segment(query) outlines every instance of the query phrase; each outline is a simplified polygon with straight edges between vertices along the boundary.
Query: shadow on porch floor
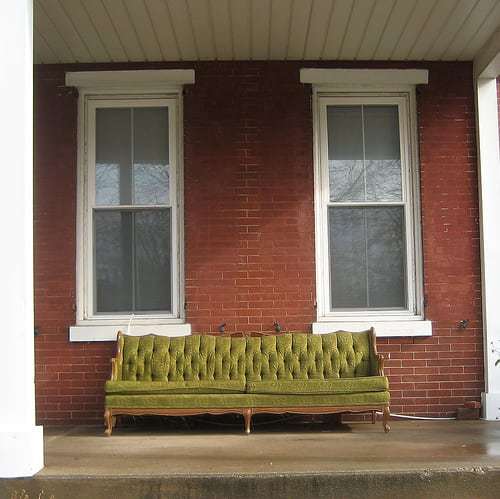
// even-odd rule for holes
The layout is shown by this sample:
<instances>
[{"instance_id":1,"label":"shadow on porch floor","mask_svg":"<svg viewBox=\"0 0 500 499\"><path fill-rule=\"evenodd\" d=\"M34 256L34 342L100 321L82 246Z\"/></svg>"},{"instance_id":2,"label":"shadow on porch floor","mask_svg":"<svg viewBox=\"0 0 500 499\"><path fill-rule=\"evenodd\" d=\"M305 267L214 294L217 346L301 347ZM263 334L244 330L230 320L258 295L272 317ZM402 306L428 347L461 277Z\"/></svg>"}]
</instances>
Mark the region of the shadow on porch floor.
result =
<instances>
[{"instance_id":1,"label":"shadow on porch floor","mask_svg":"<svg viewBox=\"0 0 500 499\"><path fill-rule=\"evenodd\" d=\"M32 479L0 481L0 497L6 490L12 496L13 487L22 488L33 495L43 489L42 499L49 498L53 495L54 499L158 497L178 498L261 497L283 498L330 497L440 497L500 497L500 423L482 421L466 422L392 422L392 431L385 435L380 423L373 425L363 422L335 426L313 423L306 426L295 424L293 420L277 425L257 425L249 436L244 434L241 424L224 426L214 425L215 418L209 426L196 420L187 423L192 428L174 428L169 420L163 427L138 425L117 428L110 438L103 436L101 427L76 427L69 429L45 429L45 469Z\"/></svg>"}]
</instances>

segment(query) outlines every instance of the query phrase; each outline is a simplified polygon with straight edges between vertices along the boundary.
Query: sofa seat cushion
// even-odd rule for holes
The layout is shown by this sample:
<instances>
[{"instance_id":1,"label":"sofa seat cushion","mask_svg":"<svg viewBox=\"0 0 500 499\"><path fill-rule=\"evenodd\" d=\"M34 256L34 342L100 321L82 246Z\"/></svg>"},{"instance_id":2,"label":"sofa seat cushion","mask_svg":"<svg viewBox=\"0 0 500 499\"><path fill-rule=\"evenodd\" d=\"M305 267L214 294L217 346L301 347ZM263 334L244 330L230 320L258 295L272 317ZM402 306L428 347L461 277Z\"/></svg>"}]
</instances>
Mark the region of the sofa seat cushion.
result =
<instances>
[{"instance_id":1,"label":"sofa seat cushion","mask_svg":"<svg viewBox=\"0 0 500 499\"><path fill-rule=\"evenodd\" d=\"M324 380L297 380L280 380L247 382L247 393L259 393L300 395L326 394L344 394L388 391L388 379L384 376L371 376L369 377L343 378Z\"/></svg>"},{"instance_id":2,"label":"sofa seat cushion","mask_svg":"<svg viewBox=\"0 0 500 499\"><path fill-rule=\"evenodd\" d=\"M130 394L139 395L180 394L217 394L240 393L245 393L245 382L238 380L190 380L186 381L106 381L106 394Z\"/></svg>"},{"instance_id":3,"label":"sofa seat cushion","mask_svg":"<svg viewBox=\"0 0 500 499\"><path fill-rule=\"evenodd\" d=\"M105 404L107 408L118 409L157 409L161 408L168 409L217 409L268 408L332 407L371 406L383 406L389 403L390 395L388 391L342 394L313 394L303 395L297 394L293 395L271 394L233 394L229 393L223 394L155 394L144 395L132 394L127 395L113 394L106 395Z\"/></svg>"}]
</instances>

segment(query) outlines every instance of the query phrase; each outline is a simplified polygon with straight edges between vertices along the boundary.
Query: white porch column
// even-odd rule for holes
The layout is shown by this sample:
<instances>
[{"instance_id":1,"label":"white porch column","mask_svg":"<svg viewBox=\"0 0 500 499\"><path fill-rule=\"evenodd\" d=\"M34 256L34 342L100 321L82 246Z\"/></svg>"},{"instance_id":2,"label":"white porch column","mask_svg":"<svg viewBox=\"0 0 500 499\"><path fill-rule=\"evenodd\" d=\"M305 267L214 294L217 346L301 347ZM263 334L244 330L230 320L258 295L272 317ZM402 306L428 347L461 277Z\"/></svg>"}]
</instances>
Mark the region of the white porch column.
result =
<instances>
[{"instance_id":1,"label":"white porch column","mask_svg":"<svg viewBox=\"0 0 500 499\"><path fill-rule=\"evenodd\" d=\"M490 420L500 420L500 365L495 365L500 358L500 170L497 86L496 78L478 78L476 82L477 102L477 129L479 160L479 183L480 205L482 284L485 369L485 391L482 395L483 409L483 418Z\"/></svg>"},{"instance_id":2,"label":"white porch column","mask_svg":"<svg viewBox=\"0 0 500 499\"><path fill-rule=\"evenodd\" d=\"M482 395L483 417L489 420L500 420L500 222L500 168L497 78L500 73L500 29L494 33L475 56L474 65L476 92L476 115L479 175L482 289L484 348L485 391Z\"/></svg>"},{"instance_id":3,"label":"white porch column","mask_svg":"<svg viewBox=\"0 0 500 499\"><path fill-rule=\"evenodd\" d=\"M33 104L32 0L16 0L2 3L0 19L0 43L2 47L0 87L0 148L2 161L0 167L0 226L2 233L2 242L0 246L0 315L2 319L1 344L2 371L0 379L0 477L32 476L43 467L43 428L35 425L34 368L33 280Z\"/></svg>"}]
</instances>

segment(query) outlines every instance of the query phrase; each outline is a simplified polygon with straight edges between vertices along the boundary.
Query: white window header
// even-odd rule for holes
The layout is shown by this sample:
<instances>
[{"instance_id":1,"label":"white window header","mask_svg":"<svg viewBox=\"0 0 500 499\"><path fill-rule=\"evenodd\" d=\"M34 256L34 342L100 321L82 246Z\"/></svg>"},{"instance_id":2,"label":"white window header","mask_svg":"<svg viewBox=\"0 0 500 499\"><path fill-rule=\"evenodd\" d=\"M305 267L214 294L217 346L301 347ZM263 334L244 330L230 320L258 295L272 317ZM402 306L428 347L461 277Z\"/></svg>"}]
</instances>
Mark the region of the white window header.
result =
<instances>
[{"instance_id":1,"label":"white window header","mask_svg":"<svg viewBox=\"0 0 500 499\"><path fill-rule=\"evenodd\" d=\"M65 85L84 89L88 88L97 89L107 89L120 87L133 88L152 88L159 89L163 87L173 87L195 83L195 71L191 69L174 69L170 70L147 70L125 71L96 71L66 72Z\"/></svg>"},{"instance_id":2,"label":"white window header","mask_svg":"<svg viewBox=\"0 0 500 499\"><path fill-rule=\"evenodd\" d=\"M353 85L357 86L380 85L386 85L395 86L424 84L428 84L428 70L418 69L330 69L304 68L300 70L300 82L309 84L320 85Z\"/></svg>"}]
</instances>

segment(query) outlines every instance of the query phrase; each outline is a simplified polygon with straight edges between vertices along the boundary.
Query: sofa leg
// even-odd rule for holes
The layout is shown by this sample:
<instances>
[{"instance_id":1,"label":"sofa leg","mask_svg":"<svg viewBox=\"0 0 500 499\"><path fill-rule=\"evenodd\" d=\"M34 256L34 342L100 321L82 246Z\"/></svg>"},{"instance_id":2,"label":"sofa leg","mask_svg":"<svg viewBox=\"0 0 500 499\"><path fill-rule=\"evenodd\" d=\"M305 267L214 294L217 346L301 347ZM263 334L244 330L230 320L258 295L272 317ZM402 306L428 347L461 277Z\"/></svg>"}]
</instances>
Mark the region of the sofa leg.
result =
<instances>
[{"instance_id":1,"label":"sofa leg","mask_svg":"<svg viewBox=\"0 0 500 499\"><path fill-rule=\"evenodd\" d=\"M383 410L383 426L385 433L388 433L390 430L389 420L390 418L390 411L388 406L385 406Z\"/></svg>"},{"instance_id":2,"label":"sofa leg","mask_svg":"<svg viewBox=\"0 0 500 499\"><path fill-rule=\"evenodd\" d=\"M245 430L246 434L250 434L251 428L251 424L252 410L250 409L244 409L243 413L245 425Z\"/></svg>"},{"instance_id":3,"label":"sofa leg","mask_svg":"<svg viewBox=\"0 0 500 499\"><path fill-rule=\"evenodd\" d=\"M372 424L375 424L377 420L377 415L376 411L372 411Z\"/></svg>"},{"instance_id":4,"label":"sofa leg","mask_svg":"<svg viewBox=\"0 0 500 499\"><path fill-rule=\"evenodd\" d=\"M104 413L105 431L105 435L107 436L111 436L113 427L113 418L111 410L107 409L106 409Z\"/></svg>"}]
</instances>

